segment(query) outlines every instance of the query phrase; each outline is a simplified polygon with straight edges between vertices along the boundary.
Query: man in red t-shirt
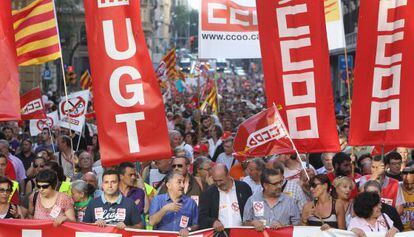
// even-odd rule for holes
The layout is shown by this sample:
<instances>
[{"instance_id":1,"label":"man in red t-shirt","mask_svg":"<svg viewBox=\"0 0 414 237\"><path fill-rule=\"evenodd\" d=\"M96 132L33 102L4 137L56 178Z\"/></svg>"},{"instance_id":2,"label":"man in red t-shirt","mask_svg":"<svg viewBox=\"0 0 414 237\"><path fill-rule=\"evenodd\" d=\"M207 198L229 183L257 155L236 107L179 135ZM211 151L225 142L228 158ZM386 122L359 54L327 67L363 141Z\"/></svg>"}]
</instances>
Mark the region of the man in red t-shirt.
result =
<instances>
[{"instance_id":1,"label":"man in red t-shirt","mask_svg":"<svg viewBox=\"0 0 414 237\"><path fill-rule=\"evenodd\" d=\"M332 183L336 176L337 177L342 176L346 176L352 179L355 183L355 184L359 182L359 177L360 179L361 175L356 173L352 176L352 170L351 159L349 155L343 152L338 152L340 153L335 154L332 161L332 164L334 168L334 173L331 172L327 174ZM358 193L358 189L356 184L354 190L352 190L350 199L351 198L352 199L356 197Z\"/></svg>"}]
</instances>

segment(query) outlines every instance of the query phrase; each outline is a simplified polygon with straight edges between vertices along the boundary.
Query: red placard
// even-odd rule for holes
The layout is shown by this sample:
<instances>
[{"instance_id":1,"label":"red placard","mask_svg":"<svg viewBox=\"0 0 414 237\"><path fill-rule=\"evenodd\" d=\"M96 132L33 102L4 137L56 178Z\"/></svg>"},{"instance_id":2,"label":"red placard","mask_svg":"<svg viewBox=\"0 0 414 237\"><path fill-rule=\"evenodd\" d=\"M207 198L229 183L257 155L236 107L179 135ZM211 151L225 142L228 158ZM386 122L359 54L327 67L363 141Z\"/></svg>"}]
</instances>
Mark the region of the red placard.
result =
<instances>
[{"instance_id":1,"label":"red placard","mask_svg":"<svg viewBox=\"0 0 414 237\"><path fill-rule=\"evenodd\" d=\"M350 125L350 136L349 145L375 145L404 146L409 147L414 145L414 137L411 133L414 129L412 104L414 100L414 82L412 78L414 61L414 14L414 2L405 0L395 1L361 1L358 31L358 41L356 58L355 79L352 109L352 117Z\"/></svg>"},{"instance_id":2,"label":"red placard","mask_svg":"<svg viewBox=\"0 0 414 237\"><path fill-rule=\"evenodd\" d=\"M328 48L325 24L324 1L308 1L304 0L288 1L256 0L258 14L260 42L265 76L265 85L268 107L275 103L281 108L280 113L299 152L323 152L328 151L335 152L340 150L335 120L330 74Z\"/></svg>"},{"instance_id":3,"label":"red placard","mask_svg":"<svg viewBox=\"0 0 414 237\"><path fill-rule=\"evenodd\" d=\"M100 1L84 1L88 44L92 74L92 80L94 91L94 105L97 119L102 161L104 166L113 165L125 161L139 161L162 159L168 158L171 154L162 98L151 61L149 57L140 18L140 0L102 0Z\"/></svg>"},{"instance_id":4,"label":"red placard","mask_svg":"<svg viewBox=\"0 0 414 237\"><path fill-rule=\"evenodd\" d=\"M42 101L42 97L40 88L35 88L21 96L21 120L40 119L46 119L45 109Z\"/></svg>"},{"instance_id":5,"label":"red placard","mask_svg":"<svg viewBox=\"0 0 414 237\"><path fill-rule=\"evenodd\" d=\"M0 56L0 121L20 120L20 96L19 92L20 88L19 78L17 65L17 58L13 25L11 9L11 1L0 1Z\"/></svg>"}]
</instances>

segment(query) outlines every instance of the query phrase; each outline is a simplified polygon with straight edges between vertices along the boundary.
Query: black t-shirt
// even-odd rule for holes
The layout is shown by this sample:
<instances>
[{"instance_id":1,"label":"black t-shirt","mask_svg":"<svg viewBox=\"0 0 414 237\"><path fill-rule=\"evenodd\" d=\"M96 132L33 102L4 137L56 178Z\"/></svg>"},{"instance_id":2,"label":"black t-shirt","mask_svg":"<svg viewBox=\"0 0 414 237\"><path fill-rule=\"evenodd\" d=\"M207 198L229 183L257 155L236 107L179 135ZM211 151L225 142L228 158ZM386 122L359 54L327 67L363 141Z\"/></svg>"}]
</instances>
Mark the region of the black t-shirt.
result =
<instances>
[{"instance_id":1,"label":"black t-shirt","mask_svg":"<svg viewBox=\"0 0 414 237\"><path fill-rule=\"evenodd\" d=\"M35 153L32 152L29 157L27 157L22 153L20 153L16 155L22 162L26 171L30 168L31 164L36 156Z\"/></svg>"},{"instance_id":2,"label":"black t-shirt","mask_svg":"<svg viewBox=\"0 0 414 237\"><path fill-rule=\"evenodd\" d=\"M138 212L138 208L132 200L121 195L121 199L114 203L105 202L104 204L102 197L96 198L90 202L85 212L85 215L82 222L89 223L95 223L99 219L105 220L106 224L117 224L118 222L122 222L129 226L133 226L141 222L141 218Z\"/></svg>"},{"instance_id":3,"label":"black t-shirt","mask_svg":"<svg viewBox=\"0 0 414 237\"><path fill-rule=\"evenodd\" d=\"M402 181L402 178L401 173L397 175L389 174L391 173L386 172L386 176L392 178L393 178L399 181Z\"/></svg>"},{"instance_id":4,"label":"black t-shirt","mask_svg":"<svg viewBox=\"0 0 414 237\"><path fill-rule=\"evenodd\" d=\"M404 228L400 217L397 211L394 207L384 203L382 203L381 212L387 214L393 222L393 226L399 230L400 232L403 231Z\"/></svg>"}]
</instances>

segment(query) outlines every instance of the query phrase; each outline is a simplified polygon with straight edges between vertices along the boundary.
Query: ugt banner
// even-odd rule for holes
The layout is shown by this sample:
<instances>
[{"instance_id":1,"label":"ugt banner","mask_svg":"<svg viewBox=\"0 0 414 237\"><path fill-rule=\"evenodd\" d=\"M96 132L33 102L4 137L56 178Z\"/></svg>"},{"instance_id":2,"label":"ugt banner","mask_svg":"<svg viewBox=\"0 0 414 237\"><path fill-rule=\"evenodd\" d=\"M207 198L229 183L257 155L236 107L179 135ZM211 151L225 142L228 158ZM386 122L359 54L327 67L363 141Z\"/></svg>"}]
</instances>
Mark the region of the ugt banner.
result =
<instances>
[{"instance_id":1,"label":"ugt banner","mask_svg":"<svg viewBox=\"0 0 414 237\"><path fill-rule=\"evenodd\" d=\"M242 58L260 58L260 47L258 39L258 28L256 6L255 0L201 0L201 5L199 13L199 33L198 37L199 41L199 58L231 58L235 59Z\"/></svg>"},{"instance_id":2,"label":"ugt banner","mask_svg":"<svg viewBox=\"0 0 414 237\"><path fill-rule=\"evenodd\" d=\"M268 107L274 103L281 108L280 113L299 152L323 152L328 151L335 152L340 150L335 120L330 74L328 48L325 24L324 1L302 0L289 1L257 0L260 40L265 78L265 85Z\"/></svg>"},{"instance_id":3,"label":"ugt banner","mask_svg":"<svg viewBox=\"0 0 414 237\"><path fill-rule=\"evenodd\" d=\"M361 145L387 145L412 147L414 143L414 137L411 132L414 128L413 118L414 84L413 76L414 54L414 6L414 1L402 0L393 0L383 1L367 0L360 3L356 60L355 77L352 108L351 107L352 116L350 126L350 135L349 144L354 146Z\"/></svg>"},{"instance_id":4,"label":"ugt banner","mask_svg":"<svg viewBox=\"0 0 414 237\"><path fill-rule=\"evenodd\" d=\"M20 96L19 92L20 88L17 59L15 40L11 9L11 1L0 1L0 66L0 121L20 120Z\"/></svg>"},{"instance_id":5,"label":"ugt banner","mask_svg":"<svg viewBox=\"0 0 414 237\"><path fill-rule=\"evenodd\" d=\"M149 160L163 159L170 157L171 151L162 98L153 67L149 57L140 18L140 0L93 0L84 1L88 44L92 74L92 80L94 91L94 104L98 126L99 139L101 150L102 162L104 166L114 165L124 161Z\"/></svg>"}]
</instances>

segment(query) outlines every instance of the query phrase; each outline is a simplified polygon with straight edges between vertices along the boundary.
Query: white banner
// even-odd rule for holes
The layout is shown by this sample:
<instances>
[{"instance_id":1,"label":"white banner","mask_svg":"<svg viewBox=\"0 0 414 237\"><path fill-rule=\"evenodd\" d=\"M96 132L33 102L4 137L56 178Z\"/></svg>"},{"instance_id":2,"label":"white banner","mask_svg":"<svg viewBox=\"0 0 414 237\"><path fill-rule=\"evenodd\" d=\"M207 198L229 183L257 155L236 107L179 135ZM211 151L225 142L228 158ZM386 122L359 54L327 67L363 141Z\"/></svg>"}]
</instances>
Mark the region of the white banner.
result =
<instances>
[{"instance_id":1,"label":"white banner","mask_svg":"<svg viewBox=\"0 0 414 237\"><path fill-rule=\"evenodd\" d=\"M342 12L342 5L340 0L324 0L325 12L325 16L327 33L329 50L332 50L345 48L345 37L343 21Z\"/></svg>"},{"instance_id":2,"label":"white banner","mask_svg":"<svg viewBox=\"0 0 414 237\"><path fill-rule=\"evenodd\" d=\"M68 96L68 101L66 101L65 97L62 97L59 106L60 122L60 126L66 128L73 130L73 131L81 133L85 122L85 115L87 111L87 107L89 99L89 90L86 90L73 93Z\"/></svg>"},{"instance_id":3,"label":"white banner","mask_svg":"<svg viewBox=\"0 0 414 237\"><path fill-rule=\"evenodd\" d=\"M57 126L59 125L59 121L58 112L56 111L53 112L46 115L48 117L45 119L38 119L30 120L30 132L31 136L36 136L42 132L43 128L48 127L48 128L52 128L53 126Z\"/></svg>"},{"instance_id":4,"label":"white banner","mask_svg":"<svg viewBox=\"0 0 414 237\"><path fill-rule=\"evenodd\" d=\"M199 13L199 58L226 58L230 59L251 58L261 58L261 55L258 34L258 27L256 5L255 0L201 0L201 5Z\"/></svg>"}]
</instances>

